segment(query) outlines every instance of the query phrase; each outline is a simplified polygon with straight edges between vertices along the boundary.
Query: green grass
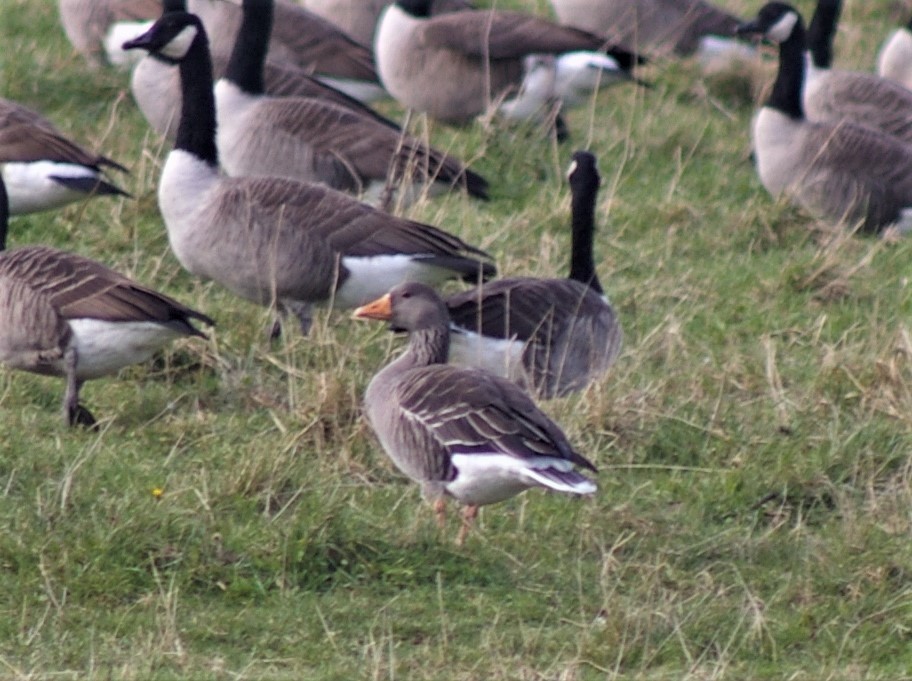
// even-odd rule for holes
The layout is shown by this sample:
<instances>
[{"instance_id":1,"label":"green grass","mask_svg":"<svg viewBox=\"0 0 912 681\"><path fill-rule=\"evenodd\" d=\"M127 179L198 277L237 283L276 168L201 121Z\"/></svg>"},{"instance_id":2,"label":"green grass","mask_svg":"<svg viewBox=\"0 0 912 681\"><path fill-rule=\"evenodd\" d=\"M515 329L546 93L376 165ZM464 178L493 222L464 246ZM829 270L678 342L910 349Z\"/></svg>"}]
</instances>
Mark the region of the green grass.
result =
<instances>
[{"instance_id":1,"label":"green grass","mask_svg":"<svg viewBox=\"0 0 912 681\"><path fill-rule=\"evenodd\" d=\"M382 328L323 313L310 337L266 342L269 314L183 272L169 251L154 192L165 151L132 105L125 73L88 71L66 42L51 1L6 0L2 6L0 72L4 95L40 109L66 131L132 168L122 181L136 200L102 200L12 220L10 245L45 242L94 256L209 313L219 322L209 341L180 342L152 362L85 386L84 401L102 421L98 433L64 429L59 416L62 381L3 371L0 382L0 678L423 679L897 679L912 669L912 479L912 287L908 286L912 246L837 233L765 195L749 161L748 127L755 93L771 81L773 65L747 83L729 76L702 77L694 64L658 64L644 71L655 89L616 88L570 116L572 146L557 147L532 130L474 126L460 131L414 119L414 128L468 160L492 181L492 201L482 205L454 195L406 211L491 250L504 273L565 273L569 198L563 174L573 147L586 146L600 157L604 181L599 214L599 272L624 322L626 347L614 371L583 395L543 405L601 470L599 494L589 501L533 492L486 510L464 548L453 546L456 518L442 537L415 487L394 471L360 416L360 397L370 377L402 344ZM849 3L837 45L838 63L867 69L887 28L907 18L861 3ZM746 15L758 6L731 2Z\"/></svg>"}]
</instances>

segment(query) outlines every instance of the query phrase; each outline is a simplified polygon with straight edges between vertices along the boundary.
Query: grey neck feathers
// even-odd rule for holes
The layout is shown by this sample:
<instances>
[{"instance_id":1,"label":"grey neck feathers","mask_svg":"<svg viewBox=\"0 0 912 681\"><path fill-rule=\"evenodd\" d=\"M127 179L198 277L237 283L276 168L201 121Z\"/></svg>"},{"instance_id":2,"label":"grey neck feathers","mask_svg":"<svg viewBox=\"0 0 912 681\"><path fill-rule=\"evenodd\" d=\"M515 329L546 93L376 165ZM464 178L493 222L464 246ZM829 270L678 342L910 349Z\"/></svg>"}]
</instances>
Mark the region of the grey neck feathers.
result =
<instances>
[{"instance_id":1,"label":"grey neck feathers","mask_svg":"<svg viewBox=\"0 0 912 681\"><path fill-rule=\"evenodd\" d=\"M399 361L403 361L413 367L429 366L435 364L444 364L448 361L450 340L448 324L444 321L439 324L429 328L425 328L410 332L408 350Z\"/></svg>"}]
</instances>

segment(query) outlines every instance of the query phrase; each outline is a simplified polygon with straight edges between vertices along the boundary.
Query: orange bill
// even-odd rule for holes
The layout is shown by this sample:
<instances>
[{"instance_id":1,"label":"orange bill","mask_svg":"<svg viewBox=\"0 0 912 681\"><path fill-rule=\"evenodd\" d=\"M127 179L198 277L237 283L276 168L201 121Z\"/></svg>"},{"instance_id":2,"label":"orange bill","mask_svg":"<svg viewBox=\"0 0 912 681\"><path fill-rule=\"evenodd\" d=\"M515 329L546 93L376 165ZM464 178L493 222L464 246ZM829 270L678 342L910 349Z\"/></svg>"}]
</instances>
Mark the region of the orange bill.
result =
<instances>
[{"instance_id":1,"label":"orange bill","mask_svg":"<svg viewBox=\"0 0 912 681\"><path fill-rule=\"evenodd\" d=\"M358 319L365 319L388 320L392 317L391 300L390 294L387 294L379 298L358 308L353 312L352 317Z\"/></svg>"}]
</instances>

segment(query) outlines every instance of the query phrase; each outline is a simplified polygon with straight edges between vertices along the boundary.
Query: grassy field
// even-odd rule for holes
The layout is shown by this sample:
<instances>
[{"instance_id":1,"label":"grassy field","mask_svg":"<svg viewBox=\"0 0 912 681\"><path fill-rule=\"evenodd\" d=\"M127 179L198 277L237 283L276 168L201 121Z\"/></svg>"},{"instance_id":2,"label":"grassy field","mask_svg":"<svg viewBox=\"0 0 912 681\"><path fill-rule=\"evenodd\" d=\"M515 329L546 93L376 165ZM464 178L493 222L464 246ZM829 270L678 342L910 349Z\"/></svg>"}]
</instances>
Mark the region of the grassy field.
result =
<instances>
[{"instance_id":1,"label":"grassy field","mask_svg":"<svg viewBox=\"0 0 912 681\"><path fill-rule=\"evenodd\" d=\"M407 213L453 231L495 253L503 274L563 275L567 266L569 198L563 174L573 148L587 147L599 156L604 179L597 237L599 273L624 322L626 347L612 374L583 394L543 405L601 470L599 494L587 501L534 492L485 510L464 548L455 547L456 518L442 537L415 487L394 471L360 416L360 396L373 373L403 344L382 328L322 313L310 338L265 339L270 314L184 273L170 253L154 192L165 149L132 105L126 73L88 70L67 44L50 0L0 0L0 93L41 110L66 131L132 168L123 181L134 200L105 199L11 221L10 245L44 242L96 257L207 312L219 322L209 341L180 342L153 362L86 385L83 399L101 420L100 431L67 430L59 418L62 381L0 371L0 679L437 679L441 680L726 679L898 679L912 670L912 332L911 244L856 237L820 224L765 195L750 164L748 130L754 97L771 81L775 59L750 83L728 76L703 78L695 64L657 64L643 71L655 89L616 88L570 117L573 142L558 147L533 131L479 126L457 131L413 117L413 128L467 159L492 182L492 201L483 205L456 196L417 205ZM837 63L868 70L889 27L907 19L898 2L848 2L837 46ZM738 0L730 4L748 15L759 5Z\"/></svg>"}]
</instances>

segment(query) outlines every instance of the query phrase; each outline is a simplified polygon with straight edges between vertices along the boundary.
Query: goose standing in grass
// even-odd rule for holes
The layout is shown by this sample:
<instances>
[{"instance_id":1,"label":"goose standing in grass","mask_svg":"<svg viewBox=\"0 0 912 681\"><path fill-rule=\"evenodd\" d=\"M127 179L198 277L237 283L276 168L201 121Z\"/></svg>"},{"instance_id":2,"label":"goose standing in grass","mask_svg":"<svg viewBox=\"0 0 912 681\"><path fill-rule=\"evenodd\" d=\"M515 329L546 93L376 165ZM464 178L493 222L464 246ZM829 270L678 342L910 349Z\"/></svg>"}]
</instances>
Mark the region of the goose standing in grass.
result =
<instances>
[{"instance_id":1,"label":"goose standing in grass","mask_svg":"<svg viewBox=\"0 0 912 681\"><path fill-rule=\"evenodd\" d=\"M803 100L806 113L809 120L838 122L844 120L878 129L912 145L912 92L899 84L871 73L832 69L833 42L842 4L841 0L819 0L807 32L808 64Z\"/></svg>"},{"instance_id":2,"label":"goose standing in grass","mask_svg":"<svg viewBox=\"0 0 912 681\"><path fill-rule=\"evenodd\" d=\"M287 0L277 0L275 11L275 28L270 41L269 58L274 61L299 68L362 102L372 101L386 96L386 92L380 84L371 49L354 40L334 24ZM229 54L242 20L241 7L228 0L189 0L188 7L190 12L199 16L207 30L214 54Z\"/></svg>"},{"instance_id":3,"label":"goose standing in grass","mask_svg":"<svg viewBox=\"0 0 912 681\"><path fill-rule=\"evenodd\" d=\"M774 196L785 195L810 212L832 221L862 222L865 229L872 231L894 223L903 232L912 227L912 147L885 133L849 122L812 122L805 117L802 102L802 89L805 66L805 28L801 16L792 6L779 2L765 4L755 20L739 26L738 32L743 35L761 35L779 44L779 70L769 99L754 118L752 125L752 142L760 179L765 188Z\"/></svg>"},{"instance_id":4,"label":"goose standing in grass","mask_svg":"<svg viewBox=\"0 0 912 681\"><path fill-rule=\"evenodd\" d=\"M429 184L432 193L454 188L464 188L474 197L487 198L487 182L455 159L427 146L421 141L351 109L317 98L268 97L264 93L263 69L272 23L273 0L243 0L243 19L225 75L215 86L217 121L217 144L222 167L231 176L277 176L324 183L337 189L378 198L389 184L406 185L408 196L417 196Z\"/></svg>"},{"instance_id":5,"label":"goose standing in grass","mask_svg":"<svg viewBox=\"0 0 912 681\"><path fill-rule=\"evenodd\" d=\"M720 56L743 57L753 54L753 50L731 38L741 19L711 3L701 0L550 0L559 21L563 24L608 37L616 42L651 56L666 56L671 53L684 57L696 54L702 58L715 58Z\"/></svg>"},{"instance_id":6,"label":"goose standing in grass","mask_svg":"<svg viewBox=\"0 0 912 681\"><path fill-rule=\"evenodd\" d=\"M128 59L119 46L126 40L142 33L160 13L159 0L59 0L60 16L67 38L76 50L85 57L92 66L101 66L104 61L102 54L106 55L107 62L120 66L127 66Z\"/></svg>"},{"instance_id":7,"label":"goose standing in grass","mask_svg":"<svg viewBox=\"0 0 912 681\"><path fill-rule=\"evenodd\" d=\"M606 372L618 356L622 342L622 330L615 311L605 296L596 273L593 255L593 236L595 228L595 207L600 181L595 158L591 153L579 151L574 154L568 177L572 193L572 248L569 277L565 279L509 278L492 281L479 288L454 294L446 300L452 323L450 363L479 367L510 379L542 398L562 396L581 390Z\"/></svg>"},{"instance_id":8,"label":"goose standing in grass","mask_svg":"<svg viewBox=\"0 0 912 681\"><path fill-rule=\"evenodd\" d=\"M384 8L390 4L392 0L304 0L302 3L305 8L338 25L355 40L366 45L372 45L378 20ZM474 8L470 0L433 0L431 6L431 14L440 14Z\"/></svg>"},{"instance_id":9,"label":"goose standing in grass","mask_svg":"<svg viewBox=\"0 0 912 681\"><path fill-rule=\"evenodd\" d=\"M402 105L446 122L465 123L486 112L493 103L506 118L538 118L557 102L572 106L586 93L615 82L632 80L631 71L637 58L628 51L608 45L605 38L572 28L564 27L534 15L499 10L471 10L430 17L430 0L397 0L383 11L374 41L377 65L384 86Z\"/></svg>"},{"instance_id":10,"label":"goose standing in grass","mask_svg":"<svg viewBox=\"0 0 912 681\"><path fill-rule=\"evenodd\" d=\"M131 91L140 110L152 128L173 143L176 133L181 106L180 79L176 63L161 54L146 54L136 64L131 77ZM399 126L356 99L322 82L300 67L285 63L280 63L267 58L265 62L263 84L265 94L274 97L310 97L333 103L399 132ZM212 53L214 77L219 80L225 73L229 59L229 53ZM186 0L163 0L163 11L186 11Z\"/></svg>"},{"instance_id":11,"label":"goose standing in grass","mask_svg":"<svg viewBox=\"0 0 912 681\"><path fill-rule=\"evenodd\" d=\"M881 48L877 57L877 72L880 76L899 83L908 89L912 90L912 17L907 24L897 29L890 35Z\"/></svg>"},{"instance_id":12,"label":"goose standing in grass","mask_svg":"<svg viewBox=\"0 0 912 681\"><path fill-rule=\"evenodd\" d=\"M448 495L465 505L464 522L456 542L462 544L479 506L500 502L534 486L579 495L595 493L597 484L574 469L578 466L597 473L595 466L572 447L559 427L538 409L530 397L510 381L481 370L455 367L446 364L450 334L447 308L435 291L421 284L409 283L394 287L387 295L354 311L355 318L388 320L393 327L409 332L408 350L374 376L365 392L364 412L380 443L400 471L421 485L423 497L433 503L441 526Z\"/></svg>"},{"instance_id":13,"label":"goose standing in grass","mask_svg":"<svg viewBox=\"0 0 912 681\"><path fill-rule=\"evenodd\" d=\"M174 149L167 156L159 185L159 203L174 254L188 272L216 281L243 298L296 315L305 334L310 327L313 304L330 304L339 308L356 307L402 281L417 280L438 283L455 277L475 281L495 274L486 254L438 228L385 214L323 185L275 177L225 177L219 173L216 143L216 117L211 65L204 28L197 16L177 11L164 14L146 34L124 45L162 54L179 63L183 105Z\"/></svg>"},{"instance_id":14,"label":"goose standing in grass","mask_svg":"<svg viewBox=\"0 0 912 681\"><path fill-rule=\"evenodd\" d=\"M8 205L4 182L0 181L0 362L11 368L46 375L61 376L67 380L62 413L68 425L94 425L95 418L79 401L80 389L84 381L115 373L126 366L144 361L168 342L183 336L206 337L192 325L193 318L212 326L210 318L162 294L145 287L95 261L75 254L44 246L29 246L6 251Z\"/></svg>"},{"instance_id":15,"label":"goose standing in grass","mask_svg":"<svg viewBox=\"0 0 912 681\"><path fill-rule=\"evenodd\" d=\"M14 101L0 98L0 174L6 185L10 214L16 215L52 209L92 196L111 195L128 196L125 192L105 179L102 168L107 167L126 172L125 168L109 158L89 152L66 137L47 119L37 112Z\"/></svg>"}]
</instances>

